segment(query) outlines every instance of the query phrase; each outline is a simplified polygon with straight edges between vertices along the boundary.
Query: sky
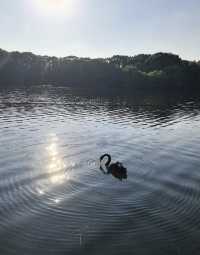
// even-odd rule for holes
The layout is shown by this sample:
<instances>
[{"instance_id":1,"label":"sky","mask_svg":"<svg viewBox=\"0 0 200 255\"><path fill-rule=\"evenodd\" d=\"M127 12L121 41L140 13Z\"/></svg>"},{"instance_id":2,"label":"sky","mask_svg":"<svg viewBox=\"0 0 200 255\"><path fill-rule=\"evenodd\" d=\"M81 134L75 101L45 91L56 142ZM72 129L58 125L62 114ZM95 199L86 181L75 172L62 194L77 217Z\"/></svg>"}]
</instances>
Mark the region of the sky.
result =
<instances>
[{"instance_id":1,"label":"sky","mask_svg":"<svg viewBox=\"0 0 200 255\"><path fill-rule=\"evenodd\" d=\"M134 55L142 53L169 52L180 55L183 59L194 60L200 60L200 0L0 0L0 48L10 51L30 51L36 54L45 55L63 56L74 55L81 57L109 57L116 54L125 55Z\"/></svg>"}]
</instances>

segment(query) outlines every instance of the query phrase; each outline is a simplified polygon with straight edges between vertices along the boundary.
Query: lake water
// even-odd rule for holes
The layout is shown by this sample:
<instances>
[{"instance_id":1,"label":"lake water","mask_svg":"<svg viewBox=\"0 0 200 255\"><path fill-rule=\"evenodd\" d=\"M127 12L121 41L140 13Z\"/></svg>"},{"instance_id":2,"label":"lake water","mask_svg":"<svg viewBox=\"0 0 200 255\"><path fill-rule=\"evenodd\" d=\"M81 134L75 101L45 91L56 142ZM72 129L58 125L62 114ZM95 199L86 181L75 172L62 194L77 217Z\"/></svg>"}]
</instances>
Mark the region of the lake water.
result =
<instances>
[{"instance_id":1,"label":"lake water","mask_svg":"<svg viewBox=\"0 0 200 255\"><path fill-rule=\"evenodd\" d=\"M200 157L200 96L192 95L154 94L127 96L92 96L82 95L60 87L56 89L44 87L26 90L0 90L0 254L4 255L87 254L99 255L134 254L167 254L199 254L200 246ZM105 153L111 153L113 161L121 161L128 170L128 179L121 181L110 175L104 175L99 169L99 157Z\"/></svg>"}]
</instances>

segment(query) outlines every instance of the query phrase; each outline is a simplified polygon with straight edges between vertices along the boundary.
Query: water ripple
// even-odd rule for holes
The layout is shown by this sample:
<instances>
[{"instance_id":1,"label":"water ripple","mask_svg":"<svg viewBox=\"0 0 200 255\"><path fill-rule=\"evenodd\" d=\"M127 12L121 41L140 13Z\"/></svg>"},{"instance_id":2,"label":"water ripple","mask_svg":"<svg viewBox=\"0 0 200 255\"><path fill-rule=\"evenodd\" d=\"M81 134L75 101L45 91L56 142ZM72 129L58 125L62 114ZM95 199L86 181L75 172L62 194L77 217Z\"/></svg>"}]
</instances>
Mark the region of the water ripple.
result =
<instances>
[{"instance_id":1,"label":"water ripple","mask_svg":"<svg viewBox=\"0 0 200 255\"><path fill-rule=\"evenodd\" d=\"M198 99L192 97L181 99L169 104L150 104L149 102L163 102L164 96L160 99L151 97L139 98L78 96L72 95L70 91L61 89L46 88L30 91L9 91L0 93L0 203L0 254L22 254L132 254L132 250L137 254L166 254L189 254L188 247L194 252L199 249L200 220L198 216L200 211L199 201L200 189L199 185L200 177L200 164L199 160L200 142L199 126L200 122L200 105ZM122 161L128 170L128 179L121 182L110 175L104 175L99 169L99 156L106 152L112 153L113 159Z\"/></svg>"}]
</instances>

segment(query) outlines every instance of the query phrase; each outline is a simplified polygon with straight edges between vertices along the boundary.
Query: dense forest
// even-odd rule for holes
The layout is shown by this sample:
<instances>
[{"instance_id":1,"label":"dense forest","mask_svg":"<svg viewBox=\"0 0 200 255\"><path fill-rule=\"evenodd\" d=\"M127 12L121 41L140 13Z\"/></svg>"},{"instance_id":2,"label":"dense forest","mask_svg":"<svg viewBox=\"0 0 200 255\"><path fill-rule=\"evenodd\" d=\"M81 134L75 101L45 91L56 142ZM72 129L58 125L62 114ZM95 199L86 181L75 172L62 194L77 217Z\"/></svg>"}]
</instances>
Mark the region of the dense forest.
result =
<instances>
[{"instance_id":1,"label":"dense forest","mask_svg":"<svg viewBox=\"0 0 200 255\"><path fill-rule=\"evenodd\" d=\"M200 62L195 62L183 60L178 56L170 53L142 54L134 56L126 56L116 55L110 58L100 58L96 59L84 58L79 58L75 56L70 56L61 58L45 56L40 56L27 52L22 53L18 52L8 52L0 49L0 86L26 86L44 84L67 85L65 86L88 88L121 88L125 89L146 88L175 88L179 89L186 88L200 88Z\"/></svg>"}]
</instances>

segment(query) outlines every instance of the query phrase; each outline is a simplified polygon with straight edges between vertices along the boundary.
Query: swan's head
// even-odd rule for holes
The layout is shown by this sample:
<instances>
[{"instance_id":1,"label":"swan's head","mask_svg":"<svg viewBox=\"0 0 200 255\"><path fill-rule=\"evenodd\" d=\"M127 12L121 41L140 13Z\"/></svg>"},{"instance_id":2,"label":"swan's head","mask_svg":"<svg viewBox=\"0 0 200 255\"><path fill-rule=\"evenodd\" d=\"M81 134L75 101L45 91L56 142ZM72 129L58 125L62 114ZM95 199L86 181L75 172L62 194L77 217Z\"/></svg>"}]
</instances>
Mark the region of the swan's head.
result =
<instances>
[{"instance_id":1,"label":"swan's head","mask_svg":"<svg viewBox=\"0 0 200 255\"><path fill-rule=\"evenodd\" d=\"M105 163L106 167L107 166L110 164L111 160L111 156L109 154L105 154L101 156L100 159L100 165L102 161L106 156L107 160Z\"/></svg>"}]
</instances>

